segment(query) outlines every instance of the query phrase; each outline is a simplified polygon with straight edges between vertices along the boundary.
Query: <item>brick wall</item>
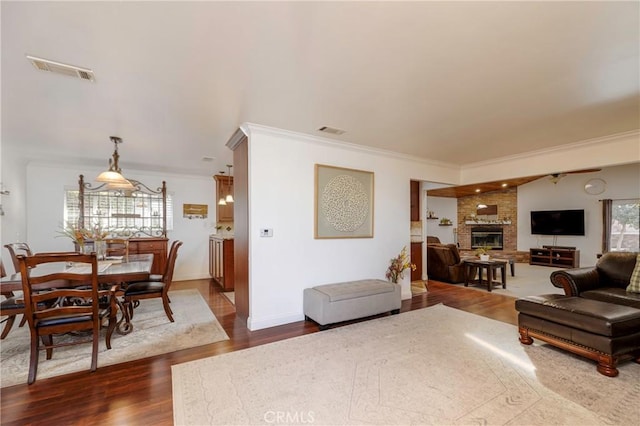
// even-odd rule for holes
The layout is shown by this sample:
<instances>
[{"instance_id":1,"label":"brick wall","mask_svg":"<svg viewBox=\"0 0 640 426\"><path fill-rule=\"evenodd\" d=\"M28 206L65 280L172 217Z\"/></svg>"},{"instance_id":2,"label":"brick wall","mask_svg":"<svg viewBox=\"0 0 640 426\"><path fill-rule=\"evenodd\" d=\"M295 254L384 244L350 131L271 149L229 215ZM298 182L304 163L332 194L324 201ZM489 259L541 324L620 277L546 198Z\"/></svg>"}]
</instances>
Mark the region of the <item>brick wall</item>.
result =
<instances>
[{"instance_id":1,"label":"brick wall","mask_svg":"<svg viewBox=\"0 0 640 426\"><path fill-rule=\"evenodd\" d=\"M471 249L471 228L478 225L466 225L465 218L468 220L476 214L478 204L493 205L497 205L497 216L493 218L500 220L510 220L512 224L504 225L495 225L503 228L503 246L505 252L515 252L517 249L517 188L512 188L502 191L486 193L458 198L457 203L458 216L457 217L457 232L458 242L461 249Z\"/></svg>"}]
</instances>

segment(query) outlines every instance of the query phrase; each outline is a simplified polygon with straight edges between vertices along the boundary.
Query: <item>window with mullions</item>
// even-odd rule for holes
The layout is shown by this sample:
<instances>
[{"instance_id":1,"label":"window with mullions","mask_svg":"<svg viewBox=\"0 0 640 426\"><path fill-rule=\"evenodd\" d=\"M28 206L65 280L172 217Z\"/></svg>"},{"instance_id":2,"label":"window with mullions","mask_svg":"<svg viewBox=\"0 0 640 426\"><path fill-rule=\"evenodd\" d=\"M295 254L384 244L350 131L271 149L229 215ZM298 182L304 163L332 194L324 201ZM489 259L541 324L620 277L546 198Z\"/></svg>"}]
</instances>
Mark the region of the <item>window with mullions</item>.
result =
<instances>
[{"instance_id":1,"label":"window with mullions","mask_svg":"<svg viewBox=\"0 0 640 426\"><path fill-rule=\"evenodd\" d=\"M640 251L640 199L625 199L623 200L603 200L604 226L605 235L603 239L606 245L604 251Z\"/></svg>"},{"instance_id":2,"label":"window with mullions","mask_svg":"<svg viewBox=\"0 0 640 426\"><path fill-rule=\"evenodd\" d=\"M127 193L122 191L97 190L99 191L84 192L84 204L83 221L86 228L98 226L109 231L110 235L127 237L154 236L164 236L163 211L163 198L161 194L149 194L142 192ZM76 189L65 189L65 207L64 216L65 224L77 225L81 223L80 200L80 191ZM173 230L173 220L172 195L166 194L167 230Z\"/></svg>"}]
</instances>

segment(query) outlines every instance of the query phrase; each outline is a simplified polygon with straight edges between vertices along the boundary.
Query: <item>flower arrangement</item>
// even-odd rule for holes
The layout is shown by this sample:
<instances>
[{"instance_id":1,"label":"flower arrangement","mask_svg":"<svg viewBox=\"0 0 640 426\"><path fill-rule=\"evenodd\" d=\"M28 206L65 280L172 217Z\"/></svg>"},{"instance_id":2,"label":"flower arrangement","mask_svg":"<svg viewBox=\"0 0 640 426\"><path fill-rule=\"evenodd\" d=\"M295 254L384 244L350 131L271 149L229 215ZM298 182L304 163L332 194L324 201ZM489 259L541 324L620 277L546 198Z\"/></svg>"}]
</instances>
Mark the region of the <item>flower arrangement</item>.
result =
<instances>
[{"instance_id":1,"label":"flower arrangement","mask_svg":"<svg viewBox=\"0 0 640 426\"><path fill-rule=\"evenodd\" d=\"M405 245L397 257L391 259L390 263L385 275L387 279L394 283L398 283L398 279L404 279L404 271L407 269L411 269L413 272L416 268L416 265L410 262L407 253Z\"/></svg>"},{"instance_id":2,"label":"flower arrangement","mask_svg":"<svg viewBox=\"0 0 640 426\"><path fill-rule=\"evenodd\" d=\"M83 229L75 226L68 221L64 227L63 226L61 231L58 231L60 237L67 237L69 238L80 247L84 246L85 235Z\"/></svg>"},{"instance_id":3,"label":"flower arrangement","mask_svg":"<svg viewBox=\"0 0 640 426\"><path fill-rule=\"evenodd\" d=\"M61 237L68 237L81 248L81 252L86 240L98 241L102 241L109 235L109 231L102 227L101 223L97 223L88 229L79 227L69 222L68 221L59 233Z\"/></svg>"}]
</instances>

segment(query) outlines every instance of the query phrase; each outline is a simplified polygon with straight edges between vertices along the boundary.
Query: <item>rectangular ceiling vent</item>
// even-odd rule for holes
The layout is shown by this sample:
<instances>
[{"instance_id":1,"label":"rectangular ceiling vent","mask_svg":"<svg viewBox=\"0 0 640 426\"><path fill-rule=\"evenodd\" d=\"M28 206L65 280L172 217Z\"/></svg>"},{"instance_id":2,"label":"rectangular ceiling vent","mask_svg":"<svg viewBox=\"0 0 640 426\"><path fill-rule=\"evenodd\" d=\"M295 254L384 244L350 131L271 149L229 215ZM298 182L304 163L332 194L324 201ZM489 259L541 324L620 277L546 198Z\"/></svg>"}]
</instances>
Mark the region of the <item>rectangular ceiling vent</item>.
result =
<instances>
[{"instance_id":1,"label":"rectangular ceiling vent","mask_svg":"<svg viewBox=\"0 0 640 426\"><path fill-rule=\"evenodd\" d=\"M27 55L27 59L39 70L51 72L56 74L60 74L94 82L95 80L95 76L92 70L48 60L46 59L30 56Z\"/></svg>"},{"instance_id":2,"label":"rectangular ceiling vent","mask_svg":"<svg viewBox=\"0 0 640 426\"><path fill-rule=\"evenodd\" d=\"M345 131L340 129L325 126L318 128L318 131L337 135L341 135L345 133Z\"/></svg>"}]
</instances>

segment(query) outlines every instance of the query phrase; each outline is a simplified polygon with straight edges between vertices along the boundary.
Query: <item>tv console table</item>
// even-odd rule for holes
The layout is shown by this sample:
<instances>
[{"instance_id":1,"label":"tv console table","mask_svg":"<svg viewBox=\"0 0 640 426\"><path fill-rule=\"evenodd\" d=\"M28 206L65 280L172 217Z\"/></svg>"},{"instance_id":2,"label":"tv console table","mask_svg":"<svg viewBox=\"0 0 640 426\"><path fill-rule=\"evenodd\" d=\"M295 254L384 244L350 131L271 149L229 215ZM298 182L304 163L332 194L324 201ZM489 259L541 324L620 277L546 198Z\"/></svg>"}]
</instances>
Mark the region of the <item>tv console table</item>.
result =
<instances>
[{"instance_id":1,"label":"tv console table","mask_svg":"<svg viewBox=\"0 0 640 426\"><path fill-rule=\"evenodd\" d=\"M562 247L545 246L542 248L530 248L530 265L536 265L569 268L578 268L580 264L579 257L580 252L574 248Z\"/></svg>"}]
</instances>

